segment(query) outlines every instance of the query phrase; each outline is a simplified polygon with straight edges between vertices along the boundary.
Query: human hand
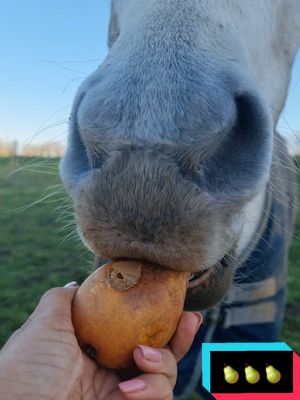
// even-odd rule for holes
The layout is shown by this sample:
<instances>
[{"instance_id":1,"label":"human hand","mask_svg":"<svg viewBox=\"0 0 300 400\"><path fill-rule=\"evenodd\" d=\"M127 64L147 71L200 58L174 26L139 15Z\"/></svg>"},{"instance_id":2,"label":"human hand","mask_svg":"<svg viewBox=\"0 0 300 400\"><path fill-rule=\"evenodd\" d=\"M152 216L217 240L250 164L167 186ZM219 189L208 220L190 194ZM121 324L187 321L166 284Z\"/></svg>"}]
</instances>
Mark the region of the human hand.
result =
<instances>
[{"instance_id":1,"label":"human hand","mask_svg":"<svg viewBox=\"0 0 300 400\"><path fill-rule=\"evenodd\" d=\"M180 320L175 334L166 348L162 349L155 349L144 346L138 346L134 351L134 360L141 373L137 377L123 382L117 372L99 367L80 349L75 336L71 318L71 304L78 287L53 288L45 293L36 309L23 326L15 332L0 352L0 400L28 399L78 400L146 400L173 399L173 389L176 381L177 363L189 349L195 334L201 322L201 316L197 313L184 312Z\"/></svg>"}]
</instances>

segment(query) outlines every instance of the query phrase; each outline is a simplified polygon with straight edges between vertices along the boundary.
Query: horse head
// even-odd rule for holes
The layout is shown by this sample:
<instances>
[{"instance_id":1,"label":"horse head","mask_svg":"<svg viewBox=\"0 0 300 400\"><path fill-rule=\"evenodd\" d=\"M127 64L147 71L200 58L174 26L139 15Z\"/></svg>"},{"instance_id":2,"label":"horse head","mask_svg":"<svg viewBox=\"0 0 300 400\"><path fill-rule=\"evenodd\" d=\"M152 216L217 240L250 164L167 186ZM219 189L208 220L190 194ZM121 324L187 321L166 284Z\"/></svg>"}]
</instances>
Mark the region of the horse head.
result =
<instances>
[{"instance_id":1,"label":"horse head","mask_svg":"<svg viewBox=\"0 0 300 400\"><path fill-rule=\"evenodd\" d=\"M173 269L192 271L187 298L187 308L209 307L221 300L230 286L236 265L235 260L253 235L262 212L266 187L270 175L273 147L273 132L286 97L292 64L300 41L300 3L296 0L267 0L263 1L213 0L208 2L199 0L113 0L109 38L110 51L102 65L88 77L78 90L71 115L68 147L61 164L61 177L73 200L79 234L86 246L98 256L110 259L127 258L146 259ZM250 223L248 217L250 212L254 215Z\"/></svg>"}]
</instances>

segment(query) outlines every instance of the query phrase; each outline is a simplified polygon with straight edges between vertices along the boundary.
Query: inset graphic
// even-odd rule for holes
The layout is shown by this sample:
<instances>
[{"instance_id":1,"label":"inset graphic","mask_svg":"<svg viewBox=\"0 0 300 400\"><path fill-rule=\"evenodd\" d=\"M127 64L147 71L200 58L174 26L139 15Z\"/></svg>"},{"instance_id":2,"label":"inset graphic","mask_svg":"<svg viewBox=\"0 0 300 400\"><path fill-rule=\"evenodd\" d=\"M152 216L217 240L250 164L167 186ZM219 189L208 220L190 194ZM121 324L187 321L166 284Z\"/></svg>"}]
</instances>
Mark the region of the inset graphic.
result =
<instances>
[{"instance_id":1,"label":"inset graphic","mask_svg":"<svg viewBox=\"0 0 300 400\"><path fill-rule=\"evenodd\" d=\"M202 367L203 375L202 384L213 396L216 400L243 400L255 398L257 400L300 400L300 379L295 378L300 374L300 357L285 343L203 343L202 348Z\"/></svg>"}]
</instances>

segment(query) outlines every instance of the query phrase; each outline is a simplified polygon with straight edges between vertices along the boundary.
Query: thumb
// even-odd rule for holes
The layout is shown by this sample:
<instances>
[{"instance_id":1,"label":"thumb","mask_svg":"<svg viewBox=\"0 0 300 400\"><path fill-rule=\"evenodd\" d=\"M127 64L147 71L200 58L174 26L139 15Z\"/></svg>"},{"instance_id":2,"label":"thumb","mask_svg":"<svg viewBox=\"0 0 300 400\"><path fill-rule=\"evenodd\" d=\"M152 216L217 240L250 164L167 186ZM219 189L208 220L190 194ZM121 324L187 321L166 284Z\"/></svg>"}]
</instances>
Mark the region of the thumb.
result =
<instances>
[{"instance_id":1,"label":"thumb","mask_svg":"<svg viewBox=\"0 0 300 400\"><path fill-rule=\"evenodd\" d=\"M33 313L29 319L32 321L47 318L51 318L62 317L71 320L71 307L72 301L78 289L78 286L67 286L63 288L53 288L47 291L42 297L38 305Z\"/></svg>"}]
</instances>

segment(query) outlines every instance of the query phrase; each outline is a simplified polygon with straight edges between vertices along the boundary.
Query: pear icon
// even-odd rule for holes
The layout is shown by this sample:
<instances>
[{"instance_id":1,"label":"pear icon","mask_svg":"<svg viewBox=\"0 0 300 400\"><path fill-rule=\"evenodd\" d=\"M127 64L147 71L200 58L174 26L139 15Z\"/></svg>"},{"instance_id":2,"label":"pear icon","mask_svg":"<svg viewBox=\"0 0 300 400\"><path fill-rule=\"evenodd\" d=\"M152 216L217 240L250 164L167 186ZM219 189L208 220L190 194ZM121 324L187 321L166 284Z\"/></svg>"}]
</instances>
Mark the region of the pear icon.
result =
<instances>
[{"instance_id":1,"label":"pear icon","mask_svg":"<svg viewBox=\"0 0 300 400\"><path fill-rule=\"evenodd\" d=\"M251 384L255 384L259 381L260 377L260 375L258 371L256 370L251 366L246 366L245 369L245 375L247 382Z\"/></svg>"},{"instance_id":2,"label":"pear icon","mask_svg":"<svg viewBox=\"0 0 300 400\"><path fill-rule=\"evenodd\" d=\"M270 383L274 384L279 382L281 378L281 374L276 368L271 365L270 365L266 367L266 375L267 379Z\"/></svg>"},{"instance_id":3,"label":"pear icon","mask_svg":"<svg viewBox=\"0 0 300 400\"><path fill-rule=\"evenodd\" d=\"M230 366L225 366L224 369L224 377L226 382L230 384L233 384L237 382L239 378L239 373Z\"/></svg>"}]
</instances>

